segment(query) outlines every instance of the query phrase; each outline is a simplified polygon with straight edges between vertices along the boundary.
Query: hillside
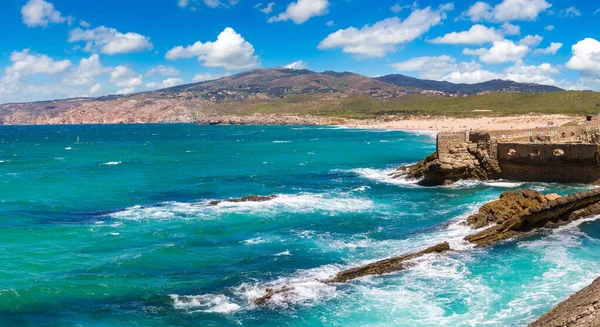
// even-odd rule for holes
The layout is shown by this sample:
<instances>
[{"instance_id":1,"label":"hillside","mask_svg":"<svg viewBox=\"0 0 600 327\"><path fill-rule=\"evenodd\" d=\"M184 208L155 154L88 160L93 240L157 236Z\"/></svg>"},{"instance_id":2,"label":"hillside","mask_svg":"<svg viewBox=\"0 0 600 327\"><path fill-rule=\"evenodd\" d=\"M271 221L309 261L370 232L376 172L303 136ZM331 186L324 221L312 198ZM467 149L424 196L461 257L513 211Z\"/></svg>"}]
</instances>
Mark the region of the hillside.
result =
<instances>
[{"instance_id":1,"label":"hillside","mask_svg":"<svg viewBox=\"0 0 600 327\"><path fill-rule=\"evenodd\" d=\"M317 73L306 70L276 69L257 69L217 80L178 86L166 89L123 96L108 96L97 98L82 98L28 103L0 105L0 121L4 124L60 124L105 123L180 122L206 121L207 117L260 114L310 115L323 117L374 118L384 115L412 115L416 114L468 116L481 115L484 110L486 115L503 115L535 112L540 113L594 113L600 109L600 92L569 92L563 91L540 93L544 90L555 91L553 87L533 85L528 89L522 84L506 81L489 81L487 85L519 85L520 92L509 92L505 87L496 93L484 92L480 95L458 97L441 94L432 95L430 90L439 85L449 85L444 82L417 80L400 86L348 72L342 73L330 72ZM486 86L476 85L474 91Z\"/></svg>"},{"instance_id":2,"label":"hillside","mask_svg":"<svg viewBox=\"0 0 600 327\"><path fill-rule=\"evenodd\" d=\"M473 84L456 84L444 81L440 81L420 79L415 78L399 74L392 74L375 78L378 80L403 87L410 87L420 89L438 91L453 94L467 94L471 95L480 93L499 92L528 93L541 93L563 91L563 89L553 86L525 83L519 83L507 80L493 80L485 82Z\"/></svg>"}]
</instances>

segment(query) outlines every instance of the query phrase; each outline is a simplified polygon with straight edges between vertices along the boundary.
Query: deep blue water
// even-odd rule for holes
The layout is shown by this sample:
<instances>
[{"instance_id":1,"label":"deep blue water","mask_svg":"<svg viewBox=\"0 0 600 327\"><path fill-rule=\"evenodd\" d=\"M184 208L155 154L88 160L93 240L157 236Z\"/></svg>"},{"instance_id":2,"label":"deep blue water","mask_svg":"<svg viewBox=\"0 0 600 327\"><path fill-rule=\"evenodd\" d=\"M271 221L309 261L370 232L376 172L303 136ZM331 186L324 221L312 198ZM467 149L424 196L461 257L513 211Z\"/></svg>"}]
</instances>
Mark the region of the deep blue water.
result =
<instances>
[{"instance_id":1,"label":"deep blue water","mask_svg":"<svg viewBox=\"0 0 600 327\"><path fill-rule=\"evenodd\" d=\"M460 240L471 231L459 224L463 218L508 189L530 188L564 194L587 188L581 185L461 182L449 187L424 188L407 181L390 179L387 174L398 165L419 161L435 150L434 138L428 134L315 127L154 125L107 125L103 126L0 126L0 326L487 326L523 326L593 280L600 270L600 223L593 219L485 249L472 249ZM463 250L450 255L427 257L406 272L384 276L370 277L345 285L327 285L322 282L344 268L416 250L444 240ZM269 287L291 285L294 291L276 297L268 307L256 307L251 303ZM255 195L279 195L269 202L207 205L210 200Z\"/></svg>"}]
</instances>

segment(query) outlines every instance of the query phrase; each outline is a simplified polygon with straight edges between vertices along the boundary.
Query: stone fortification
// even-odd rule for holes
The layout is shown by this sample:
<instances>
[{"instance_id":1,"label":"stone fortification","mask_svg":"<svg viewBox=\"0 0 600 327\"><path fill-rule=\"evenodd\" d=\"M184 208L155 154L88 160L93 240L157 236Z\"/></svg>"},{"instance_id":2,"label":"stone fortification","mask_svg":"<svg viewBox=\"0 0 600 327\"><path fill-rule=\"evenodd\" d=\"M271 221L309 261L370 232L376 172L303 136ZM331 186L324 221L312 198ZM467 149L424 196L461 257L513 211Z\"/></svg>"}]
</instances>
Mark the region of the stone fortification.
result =
<instances>
[{"instance_id":1,"label":"stone fortification","mask_svg":"<svg viewBox=\"0 0 600 327\"><path fill-rule=\"evenodd\" d=\"M491 134L487 132L479 131L456 133L440 133L437 137L437 151L418 164L402 167L393 173L393 177L405 177L418 179L420 184L427 186L449 184L462 179L473 179L480 180L503 179L526 181L596 183L600 183L600 147L598 133L580 129L567 128L548 132L524 132L514 135Z\"/></svg>"}]
</instances>

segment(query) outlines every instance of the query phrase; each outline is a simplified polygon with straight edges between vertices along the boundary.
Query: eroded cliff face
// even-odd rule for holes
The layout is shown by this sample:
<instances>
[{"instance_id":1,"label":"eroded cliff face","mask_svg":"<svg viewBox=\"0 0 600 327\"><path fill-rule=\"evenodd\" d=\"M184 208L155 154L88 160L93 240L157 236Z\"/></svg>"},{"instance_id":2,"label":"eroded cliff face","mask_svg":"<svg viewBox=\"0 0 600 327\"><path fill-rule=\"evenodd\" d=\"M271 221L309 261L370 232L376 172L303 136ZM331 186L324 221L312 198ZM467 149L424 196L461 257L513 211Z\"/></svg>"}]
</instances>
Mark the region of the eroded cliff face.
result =
<instances>
[{"instance_id":1,"label":"eroded cliff face","mask_svg":"<svg viewBox=\"0 0 600 327\"><path fill-rule=\"evenodd\" d=\"M600 326L600 277L590 285L569 298L555 307L536 321L530 324L529 327L596 327Z\"/></svg>"}]
</instances>

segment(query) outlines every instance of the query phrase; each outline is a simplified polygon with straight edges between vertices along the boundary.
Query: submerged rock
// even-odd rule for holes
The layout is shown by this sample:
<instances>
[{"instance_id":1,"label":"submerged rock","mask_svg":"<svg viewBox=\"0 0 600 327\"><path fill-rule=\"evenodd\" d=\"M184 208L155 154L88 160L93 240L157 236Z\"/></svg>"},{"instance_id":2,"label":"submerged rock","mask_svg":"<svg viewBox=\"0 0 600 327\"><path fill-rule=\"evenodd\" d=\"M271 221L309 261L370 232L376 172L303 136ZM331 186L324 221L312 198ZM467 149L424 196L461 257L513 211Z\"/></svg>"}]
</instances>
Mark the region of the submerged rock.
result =
<instances>
[{"instance_id":1,"label":"submerged rock","mask_svg":"<svg viewBox=\"0 0 600 327\"><path fill-rule=\"evenodd\" d=\"M210 200L209 205L214 206L221 204L219 203L228 202L232 203L249 202L264 202L272 200L278 197L278 195L261 196L253 195L251 196L244 196L244 197L225 200L217 200L211 201Z\"/></svg>"},{"instance_id":2,"label":"submerged rock","mask_svg":"<svg viewBox=\"0 0 600 327\"><path fill-rule=\"evenodd\" d=\"M536 321L527 326L531 327L595 327L600 326L600 277L590 285L569 298L555 307Z\"/></svg>"},{"instance_id":3,"label":"submerged rock","mask_svg":"<svg viewBox=\"0 0 600 327\"><path fill-rule=\"evenodd\" d=\"M378 275L400 271L406 268L409 264L407 261L421 257L427 254L447 252L451 250L448 242L444 242L430 247L424 250L414 253L375 262L364 266L351 269L340 272L333 278L327 281L327 283L344 283L350 280L369 275Z\"/></svg>"}]
</instances>

